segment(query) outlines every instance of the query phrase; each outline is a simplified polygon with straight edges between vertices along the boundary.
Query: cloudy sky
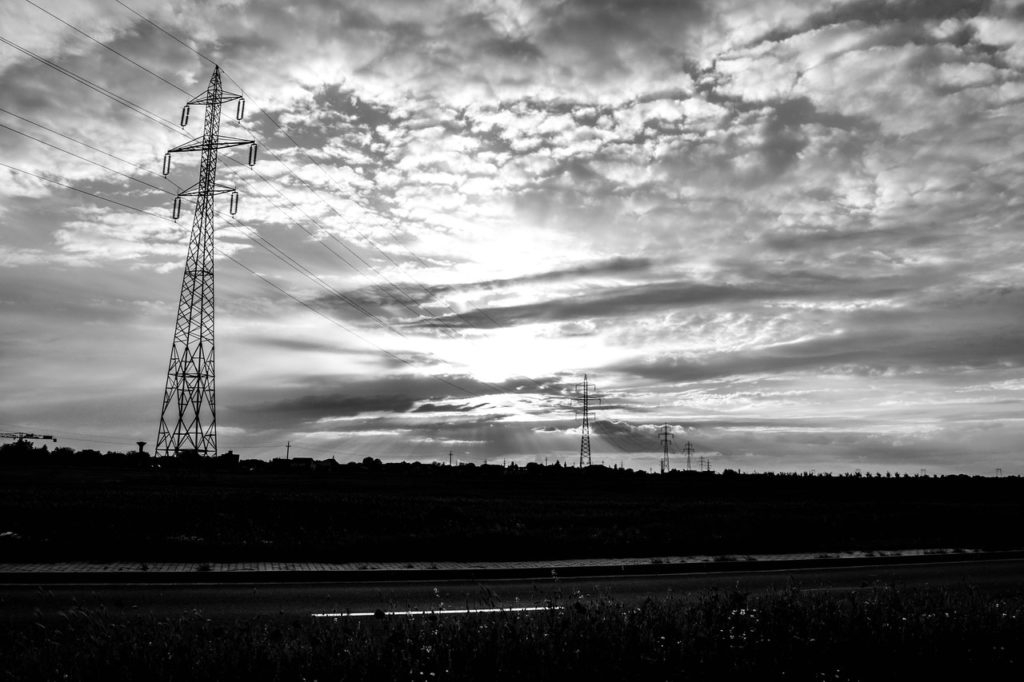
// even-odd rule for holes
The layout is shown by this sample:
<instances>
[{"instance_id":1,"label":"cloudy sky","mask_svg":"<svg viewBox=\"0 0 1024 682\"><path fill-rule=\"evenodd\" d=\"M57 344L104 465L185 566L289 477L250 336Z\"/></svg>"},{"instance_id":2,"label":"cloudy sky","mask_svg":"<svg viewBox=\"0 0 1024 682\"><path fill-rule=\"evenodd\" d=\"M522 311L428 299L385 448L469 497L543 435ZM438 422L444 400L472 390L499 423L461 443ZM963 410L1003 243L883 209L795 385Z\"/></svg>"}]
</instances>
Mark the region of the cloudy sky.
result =
<instances>
[{"instance_id":1,"label":"cloudy sky","mask_svg":"<svg viewBox=\"0 0 1024 682\"><path fill-rule=\"evenodd\" d=\"M183 103L206 88L215 62L223 68L225 89L247 95L246 118L225 115L222 133L258 140L261 159L249 170L242 151L224 151L218 179L241 193L238 221L217 217L217 393L220 448L251 457L298 456L360 458L525 462L578 457L579 435L568 400L585 373L603 395L593 445L595 463L657 467L657 428L666 423L718 469L1022 473L1024 386L1024 3L1014 0L331 0L288 2L277 0L2 0L0 15L0 429L51 433L70 446L122 450L155 437L192 214L169 221L173 193L196 182L196 160L177 155L168 180L159 175L165 150L201 133L201 108L183 132L177 124Z\"/></svg>"}]
</instances>

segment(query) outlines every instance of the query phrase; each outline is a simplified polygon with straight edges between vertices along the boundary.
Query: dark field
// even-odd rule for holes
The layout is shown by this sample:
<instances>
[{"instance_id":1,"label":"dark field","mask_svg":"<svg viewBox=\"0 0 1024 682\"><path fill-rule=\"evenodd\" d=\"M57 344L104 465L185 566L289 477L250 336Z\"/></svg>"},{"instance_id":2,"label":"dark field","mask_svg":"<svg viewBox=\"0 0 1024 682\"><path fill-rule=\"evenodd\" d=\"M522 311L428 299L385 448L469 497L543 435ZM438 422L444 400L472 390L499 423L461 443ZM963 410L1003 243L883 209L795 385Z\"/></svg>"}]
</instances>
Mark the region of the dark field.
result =
<instances>
[{"instance_id":1,"label":"dark field","mask_svg":"<svg viewBox=\"0 0 1024 682\"><path fill-rule=\"evenodd\" d=\"M0 658L5 661L2 679L127 680L560 680L790 680L1019 679L1024 643L1024 596L992 595L964 587L942 590L884 588L825 594L790 591L754 595L712 592L684 601L664 598L633 606L598 600L562 603L563 610L526 614L396 617L330 620L271 617L225 623L206 619L200 613L169 619L142 617L128 621L109 620L102 612L70 612L60 625L27 624L11 627L0 641Z\"/></svg>"},{"instance_id":2,"label":"dark field","mask_svg":"<svg viewBox=\"0 0 1024 682\"><path fill-rule=\"evenodd\" d=\"M794 476L674 472L665 476L604 469L453 467L418 465L349 465L330 472L246 472L242 470L165 470L107 466L1 465L0 480L0 555L5 560L241 561L246 560L328 561L525 559L881 550L907 548L962 548L1005 549L1024 547L1024 478L919 477L903 478Z\"/></svg>"}]
</instances>

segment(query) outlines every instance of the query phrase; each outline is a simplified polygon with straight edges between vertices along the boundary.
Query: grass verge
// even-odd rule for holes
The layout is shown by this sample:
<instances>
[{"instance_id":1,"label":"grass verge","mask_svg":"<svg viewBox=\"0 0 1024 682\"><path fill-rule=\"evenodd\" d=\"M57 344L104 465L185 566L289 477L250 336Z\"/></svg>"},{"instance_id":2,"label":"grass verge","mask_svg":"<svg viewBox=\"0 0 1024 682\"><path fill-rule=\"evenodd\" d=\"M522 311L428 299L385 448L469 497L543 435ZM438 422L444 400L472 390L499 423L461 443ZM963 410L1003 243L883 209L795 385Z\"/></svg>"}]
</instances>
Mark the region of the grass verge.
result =
<instances>
[{"instance_id":1,"label":"grass verge","mask_svg":"<svg viewBox=\"0 0 1024 682\"><path fill-rule=\"evenodd\" d=\"M3 679L120 680L554 680L854 680L1019 678L1024 651L1024 593L996 596L965 587L939 589L882 588L844 593L771 592L753 595L713 591L689 599L659 598L633 606L610 601L568 602L563 610L524 614L324 620L270 617L234 622L211 621L198 612L173 619L139 618L115 621L98 612L72 612L57 626L34 623L12 626L0 641Z\"/></svg>"}]
</instances>

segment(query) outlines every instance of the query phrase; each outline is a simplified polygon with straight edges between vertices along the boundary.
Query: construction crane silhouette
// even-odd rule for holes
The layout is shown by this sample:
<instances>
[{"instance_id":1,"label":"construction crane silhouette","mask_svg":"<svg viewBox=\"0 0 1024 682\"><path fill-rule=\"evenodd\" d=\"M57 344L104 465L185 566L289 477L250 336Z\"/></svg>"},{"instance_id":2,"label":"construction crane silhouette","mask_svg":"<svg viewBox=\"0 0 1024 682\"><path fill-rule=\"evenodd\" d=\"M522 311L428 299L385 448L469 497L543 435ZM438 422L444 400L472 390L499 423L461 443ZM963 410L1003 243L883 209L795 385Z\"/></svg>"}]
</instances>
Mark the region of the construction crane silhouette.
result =
<instances>
[{"instance_id":1,"label":"construction crane silhouette","mask_svg":"<svg viewBox=\"0 0 1024 682\"><path fill-rule=\"evenodd\" d=\"M57 442L56 438L50 435L39 435L34 433L20 432L0 432L0 438L7 439L12 439L18 442L29 440L47 440Z\"/></svg>"}]
</instances>

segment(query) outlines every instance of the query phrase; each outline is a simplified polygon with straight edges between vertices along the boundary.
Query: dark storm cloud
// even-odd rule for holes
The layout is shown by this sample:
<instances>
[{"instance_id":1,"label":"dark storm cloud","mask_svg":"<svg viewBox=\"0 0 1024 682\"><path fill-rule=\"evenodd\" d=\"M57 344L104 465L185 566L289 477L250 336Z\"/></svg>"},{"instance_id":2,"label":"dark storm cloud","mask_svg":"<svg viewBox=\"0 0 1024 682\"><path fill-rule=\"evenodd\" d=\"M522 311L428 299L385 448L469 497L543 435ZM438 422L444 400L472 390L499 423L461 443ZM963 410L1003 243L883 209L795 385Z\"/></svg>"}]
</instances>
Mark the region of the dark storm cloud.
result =
<instances>
[{"instance_id":1,"label":"dark storm cloud","mask_svg":"<svg viewBox=\"0 0 1024 682\"><path fill-rule=\"evenodd\" d=\"M876 375L891 373L926 374L941 382L945 372L956 369L1016 368L1024 366L1024 350L1016 340L1024 330L1011 320L1022 296L1019 290L1002 300L998 294L976 301L966 300L951 304L936 304L929 310L906 310L855 312L842 317L841 324L851 330L803 341L758 349L712 354L702 358L669 357L646 359L614 365L615 370L639 376L677 382L697 382L716 378L763 374L782 375L791 372L828 372Z\"/></svg>"},{"instance_id":2,"label":"dark storm cloud","mask_svg":"<svg viewBox=\"0 0 1024 682\"><path fill-rule=\"evenodd\" d=\"M712 89L702 94L708 101L724 108L723 125L724 134L712 144L701 136L686 135L686 142L674 142L677 133L656 133L649 128L644 130L657 139L674 140L672 150L657 160L658 165L678 177L709 186L728 178L730 182L740 181L744 187L753 189L766 184L786 184L786 173L799 165L810 166L819 155L827 155L831 173L849 168L856 169L862 161L864 153L878 137L879 125L868 117L844 114L821 107L804 96L762 97L734 94ZM751 167L737 168L737 164L755 154L760 163ZM808 148L812 143L817 146L811 154Z\"/></svg>"},{"instance_id":3,"label":"dark storm cloud","mask_svg":"<svg viewBox=\"0 0 1024 682\"><path fill-rule=\"evenodd\" d=\"M485 308L455 316L446 316L415 323L411 326L438 326L492 328L496 326L511 326L541 322L563 322L693 308L713 304L742 304L783 300L823 300L832 297L888 297L919 285L937 276L926 269L916 277L863 279L844 278L837 275L804 271L775 271L770 274L748 263L737 264L737 270L743 270L744 279L765 276L759 285L752 279L742 284L708 284L683 281L671 281L610 288L591 294L540 301L530 304Z\"/></svg>"},{"instance_id":4,"label":"dark storm cloud","mask_svg":"<svg viewBox=\"0 0 1024 682\"><path fill-rule=\"evenodd\" d=\"M410 411L417 413L425 413L429 412L438 413L463 412L468 412L487 407L489 403L480 403L472 405L439 405L431 403L425 403Z\"/></svg>"},{"instance_id":5,"label":"dark storm cloud","mask_svg":"<svg viewBox=\"0 0 1024 682\"><path fill-rule=\"evenodd\" d=\"M903 225L886 228L856 229L838 229L828 225L816 225L799 231L791 230L784 232L768 232L761 236L762 243L768 248L783 252L806 252L810 250L834 250L857 245L865 247L891 248L894 244L909 247L926 247L941 244L951 236L952 228L942 225L929 226L911 225Z\"/></svg>"},{"instance_id":6,"label":"dark storm cloud","mask_svg":"<svg viewBox=\"0 0 1024 682\"><path fill-rule=\"evenodd\" d=\"M384 355L370 351L369 354L376 355L378 360L383 366L392 370L404 370L411 366L418 367L433 367L443 364L442 360L434 355L427 353L420 353L409 351L404 351L392 352Z\"/></svg>"},{"instance_id":7,"label":"dark storm cloud","mask_svg":"<svg viewBox=\"0 0 1024 682\"><path fill-rule=\"evenodd\" d=\"M336 354L341 353L349 354L380 355L367 351L353 351L342 344L340 340L334 342L317 340L306 338L282 337L273 337L263 334L251 334L240 338L244 342L257 346L267 347L283 351L304 351Z\"/></svg>"},{"instance_id":8,"label":"dark storm cloud","mask_svg":"<svg viewBox=\"0 0 1024 682\"><path fill-rule=\"evenodd\" d=\"M413 324L430 328L438 325L489 328L520 325L541 322L560 322L637 313L654 309L661 309L698 306L713 303L762 300L783 296L782 292L734 286L682 283L642 285L614 289L596 294L541 301L531 304L484 308L457 316L446 316Z\"/></svg>"},{"instance_id":9,"label":"dark storm cloud","mask_svg":"<svg viewBox=\"0 0 1024 682\"><path fill-rule=\"evenodd\" d=\"M618 452L629 454L660 454L664 452L664 446L659 432L665 424L643 424L617 420L596 420L592 425L593 435L603 443L608 444ZM682 430L668 423L670 433L672 437L669 441L670 462L677 457L685 442L689 441L696 452L704 452L713 451L717 454L732 454L723 450L723 439L715 432L717 427L701 424L696 426L688 425Z\"/></svg>"},{"instance_id":10,"label":"dark storm cloud","mask_svg":"<svg viewBox=\"0 0 1024 682\"><path fill-rule=\"evenodd\" d=\"M705 16L705 2L698 0L681 0L677 2L662 0L571 0L555 4L541 13L540 43L548 51L576 51L585 56L576 67L593 76L631 71L636 66L626 57L637 44L650 43L655 50L685 50L688 36L697 30Z\"/></svg>"},{"instance_id":11,"label":"dark storm cloud","mask_svg":"<svg viewBox=\"0 0 1024 682\"><path fill-rule=\"evenodd\" d=\"M391 106L366 100L354 89L328 84L311 92L309 96L287 108L267 112L269 116L256 119L257 128L253 131L259 139L270 140L276 137L280 145L293 146L295 151L311 155L320 160L334 156L347 167L368 171L372 176L386 160L386 142L380 131L397 124L400 116ZM285 126L280 129L270 122L286 115Z\"/></svg>"},{"instance_id":12,"label":"dark storm cloud","mask_svg":"<svg viewBox=\"0 0 1024 682\"><path fill-rule=\"evenodd\" d=\"M852 2L834 4L825 10L813 13L806 17L795 26L778 27L758 37L753 43L768 42L780 42L801 34L837 24L855 22L867 25L878 25L893 22L920 22L951 17L964 18L975 16L991 7L991 0L904 0L898 3L885 0L856 0Z\"/></svg>"},{"instance_id":13,"label":"dark storm cloud","mask_svg":"<svg viewBox=\"0 0 1024 682\"><path fill-rule=\"evenodd\" d=\"M472 288L487 289L494 289L508 287L521 284L547 283L580 277L603 277L635 274L648 272L654 263L653 259L645 257L616 257L605 260L537 274L499 280L493 280L471 283L451 288L459 290Z\"/></svg>"},{"instance_id":14,"label":"dark storm cloud","mask_svg":"<svg viewBox=\"0 0 1024 682\"><path fill-rule=\"evenodd\" d=\"M239 407L235 410L257 414L272 414L283 423L312 422L325 418L336 417L347 417L372 412L407 412L415 402L408 394L356 394L340 388L337 392L298 396L288 399Z\"/></svg>"},{"instance_id":15,"label":"dark storm cloud","mask_svg":"<svg viewBox=\"0 0 1024 682\"><path fill-rule=\"evenodd\" d=\"M29 266L21 268L0 268L0 303L8 320L45 310L61 322L50 332L56 336L73 334L76 327L83 324L118 325L139 320L140 312L148 317L156 312L147 309L162 302L155 300L131 300L127 298L112 298L106 293L119 287L141 287L155 279L173 281L176 277L157 275L141 271L98 271L88 268L66 268L55 272ZM76 297L68 297L67 292L74 290Z\"/></svg>"},{"instance_id":16,"label":"dark storm cloud","mask_svg":"<svg viewBox=\"0 0 1024 682\"><path fill-rule=\"evenodd\" d=\"M236 410L243 416L243 421L260 428L279 427L301 423L310 424L322 419L353 417L361 414L382 412L403 413L413 408L417 401L447 399L453 389L429 377L416 377L396 375L370 379L362 377L338 377L332 381L325 378L309 379L271 391L249 394Z\"/></svg>"},{"instance_id":17,"label":"dark storm cloud","mask_svg":"<svg viewBox=\"0 0 1024 682\"><path fill-rule=\"evenodd\" d=\"M858 469L868 472L899 471L916 474L922 466L935 473L935 466L942 472L962 471L965 451L981 457L1005 447L1012 439L1011 434L993 434L990 427L960 426L954 431L938 433L920 432L888 433L869 429L847 430L840 424L834 427L817 430L779 429L771 431L698 427L689 432L705 444L696 448L702 456L706 450L723 455L715 458L715 469L730 468L773 470L805 471L811 468L835 470L837 462L847 471Z\"/></svg>"},{"instance_id":18,"label":"dark storm cloud","mask_svg":"<svg viewBox=\"0 0 1024 682\"><path fill-rule=\"evenodd\" d=\"M498 383L488 383L466 376L419 376L395 374L372 379L361 377L339 377L332 381L325 378L313 378L271 391L253 392L241 398L240 406L235 408L244 423L253 428L268 428L300 423L311 424L318 421L380 413L389 413L396 416L406 413L429 412L471 412L484 409L489 403L480 401L480 396L537 393L550 398L563 396L569 385L549 376L529 379L514 378ZM482 418L496 418L493 411L484 414Z\"/></svg>"},{"instance_id":19,"label":"dark storm cloud","mask_svg":"<svg viewBox=\"0 0 1024 682\"><path fill-rule=\"evenodd\" d=\"M822 428L847 429L866 426L865 420L852 417L847 417L838 422L834 417L823 418L811 415L781 418L767 418L755 416L744 418L697 415L681 419L675 418L667 420L669 424L681 428L683 433L688 434L712 429L746 431L771 430L785 431L787 430L796 431Z\"/></svg>"},{"instance_id":20,"label":"dark storm cloud","mask_svg":"<svg viewBox=\"0 0 1024 682\"><path fill-rule=\"evenodd\" d=\"M620 452L631 453L647 452L648 453L659 451L659 438L653 430L648 431L639 429L629 423L616 421L602 420L594 420L593 425L593 433Z\"/></svg>"},{"instance_id":21,"label":"dark storm cloud","mask_svg":"<svg viewBox=\"0 0 1024 682\"><path fill-rule=\"evenodd\" d=\"M574 267L511 278L442 285L419 285L408 283L375 286L347 292L347 296L364 304L380 306L411 305L436 305L445 294L479 291L494 291L524 285L541 284L583 278L635 275L649 271L655 261L648 258L617 257L593 263L588 263ZM458 315L457 319L464 320L465 315Z\"/></svg>"}]
</instances>

